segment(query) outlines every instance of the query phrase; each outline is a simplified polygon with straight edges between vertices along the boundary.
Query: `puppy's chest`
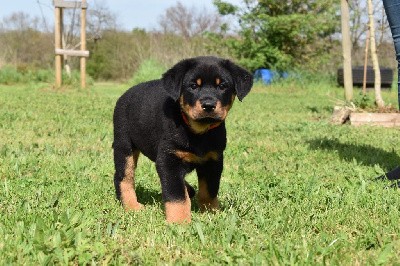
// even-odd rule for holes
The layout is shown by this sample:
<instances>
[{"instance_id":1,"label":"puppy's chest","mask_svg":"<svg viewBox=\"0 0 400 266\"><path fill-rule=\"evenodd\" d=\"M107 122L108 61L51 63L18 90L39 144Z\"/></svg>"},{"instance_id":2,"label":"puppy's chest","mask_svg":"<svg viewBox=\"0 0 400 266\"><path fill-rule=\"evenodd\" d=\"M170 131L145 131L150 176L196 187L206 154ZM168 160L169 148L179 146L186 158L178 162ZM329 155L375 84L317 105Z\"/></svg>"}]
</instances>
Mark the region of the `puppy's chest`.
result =
<instances>
[{"instance_id":1,"label":"puppy's chest","mask_svg":"<svg viewBox=\"0 0 400 266\"><path fill-rule=\"evenodd\" d=\"M187 163L196 164L203 164L209 161L218 161L222 155L222 151L219 146L214 143L210 142L196 143L190 143L190 142L183 146L174 150L175 155L183 161Z\"/></svg>"},{"instance_id":2,"label":"puppy's chest","mask_svg":"<svg viewBox=\"0 0 400 266\"><path fill-rule=\"evenodd\" d=\"M175 150L175 155L183 161L187 163L196 164L203 164L211 160L214 161L218 161L221 155L219 152L215 151L210 151L206 153L201 154L197 154L193 152L185 150Z\"/></svg>"}]
</instances>

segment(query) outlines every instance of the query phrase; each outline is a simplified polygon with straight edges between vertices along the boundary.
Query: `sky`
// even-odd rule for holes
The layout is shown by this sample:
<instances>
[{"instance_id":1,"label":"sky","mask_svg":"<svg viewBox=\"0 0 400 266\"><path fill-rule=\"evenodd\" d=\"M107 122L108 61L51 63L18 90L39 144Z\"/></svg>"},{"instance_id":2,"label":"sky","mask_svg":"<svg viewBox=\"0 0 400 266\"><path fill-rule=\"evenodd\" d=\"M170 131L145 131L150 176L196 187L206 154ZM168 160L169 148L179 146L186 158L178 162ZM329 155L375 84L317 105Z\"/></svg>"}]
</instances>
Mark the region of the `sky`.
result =
<instances>
[{"instance_id":1,"label":"sky","mask_svg":"<svg viewBox=\"0 0 400 266\"><path fill-rule=\"evenodd\" d=\"M168 7L174 6L177 2L177 0L87 0L89 6L96 3L102 3L109 8L112 12L116 14L117 20L120 26L127 30L130 30L134 28L143 28L149 30L156 29L158 25L158 20ZM11 15L12 13L21 11L26 13L33 17L35 16L42 17L42 13L48 23L53 24L54 18L54 8L52 4L53 0L16 0L10 1L4 0L0 0L0 20L7 16ZM181 0L181 3L188 7L205 8L210 11L215 9L212 3L212 0ZM237 5L241 4L241 0L228 0L226 1Z\"/></svg>"}]
</instances>

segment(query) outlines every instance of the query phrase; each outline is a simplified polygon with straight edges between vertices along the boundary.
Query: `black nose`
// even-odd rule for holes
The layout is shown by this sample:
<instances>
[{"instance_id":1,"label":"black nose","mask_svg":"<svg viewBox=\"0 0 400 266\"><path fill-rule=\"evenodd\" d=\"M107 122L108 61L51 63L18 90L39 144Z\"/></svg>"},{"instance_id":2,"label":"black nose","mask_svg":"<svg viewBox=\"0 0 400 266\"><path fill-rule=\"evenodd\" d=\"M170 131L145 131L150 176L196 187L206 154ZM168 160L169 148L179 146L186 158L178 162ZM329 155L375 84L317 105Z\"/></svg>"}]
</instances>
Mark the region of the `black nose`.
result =
<instances>
[{"instance_id":1,"label":"black nose","mask_svg":"<svg viewBox=\"0 0 400 266\"><path fill-rule=\"evenodd\" d=\"M210 100L202 102L201 106L204 111L209 112L213 112L216 107L216 103L213 101L208 101Z\"/></svg>"}]
</instances>

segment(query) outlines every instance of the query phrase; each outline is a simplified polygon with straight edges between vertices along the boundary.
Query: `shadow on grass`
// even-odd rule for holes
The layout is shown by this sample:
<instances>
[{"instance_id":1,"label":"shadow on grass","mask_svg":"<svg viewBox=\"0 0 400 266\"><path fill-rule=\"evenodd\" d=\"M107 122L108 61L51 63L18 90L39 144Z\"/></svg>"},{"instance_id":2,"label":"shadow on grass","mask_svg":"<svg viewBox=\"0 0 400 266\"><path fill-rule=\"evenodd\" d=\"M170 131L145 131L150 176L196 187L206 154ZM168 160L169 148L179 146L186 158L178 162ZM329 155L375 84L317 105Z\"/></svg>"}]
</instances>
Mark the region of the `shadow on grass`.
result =
<instances>
[{"instance_id":1,"label":"shadow on grass","mask_svg":"<svg viewBox=\"0 0 400 266\"><path fill-rule=\"evenodd\" d=\"M343 143L336 139L320 138L318 139L314 139L306 142L309 144L310 149L317 150L333 151L337 151L340 158L347 161L352 161L355 159L358 163L371 166L378 165L385 170L390 170L399 165L400 163L400 158L394 151L390 152L384 150L378 147L367 145L360 145L345 143Z\"/></svg>"},{"instance_id":2,"label":"shadow on grass","mask_svg":"<svg viewBox=\"0 0 400 266\"><path fill-rule=\"evenodd\" d=\"M162 206L163 202L161 192L161 188L160 186L160 190L151 190L146 188L142 186L137 186L136 188L136 192L138 199L138 200L141 204L148 205L154 205L161 204ZM200 212L196 197L197 196L197 192L196 190L196 195L192 198L191 199L191 207L192 211L196 212ZM223 209L222 207L221 210Z\"/></svg>"},{"instance_id":3,"label":"shadow on grass","mask_svg":"<svg viewBox=\"0 0 400 266\"><path fill-rule=\"evenodd\" d=\"M149 189L145 187L139 185L135 188L138 199L138 200L141 204L148 205L154 205L158 203L158 202L162 202L161 190L155 190Z\"/></svg>"},{"instance_id":4,"label":"shadow on grass","mask_svg":"<svg viewBox=\"0 0 400 266\"><path fill-rule=\"evenodd\" d=\"M163 204L162 196L161 192L161 188L160 186L160 190L154 190L141 186L137 186L135 189L137 196L139 202L144 205L152 205ZM200 209L198 205L197 198L197 188L195 192L196 193L191 199L191 210L195 212L200 212ZM219 209L221 211L225 210L227 208L222 204Z\"/></svg>"}]
</instances>

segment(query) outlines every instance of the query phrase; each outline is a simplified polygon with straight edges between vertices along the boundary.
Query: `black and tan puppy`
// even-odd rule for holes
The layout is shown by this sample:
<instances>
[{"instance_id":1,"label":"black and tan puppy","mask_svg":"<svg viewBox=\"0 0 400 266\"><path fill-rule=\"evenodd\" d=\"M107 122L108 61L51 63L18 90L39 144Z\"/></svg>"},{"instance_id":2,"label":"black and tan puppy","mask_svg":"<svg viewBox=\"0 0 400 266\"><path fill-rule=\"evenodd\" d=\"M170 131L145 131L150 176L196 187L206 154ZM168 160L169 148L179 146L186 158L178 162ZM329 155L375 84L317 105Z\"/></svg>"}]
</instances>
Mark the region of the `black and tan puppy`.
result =
<instances>
[{"instance_id":1,"label":"black and tan puppy","mask_svg":"<svg viewBox=\"0 0 400 266\"><path fill-rule=\"evenodd\" d=\"M195 193L193 188L185 181L185 175L195 169L197 171L199 192L197 197L200 210L213 209L218 208L218 201L217 197L223 165L223 152L226 146L226 131L224 121L234 101L236 95L240 101L249 93L252 86L252 75L245 70L228 60L214 57L198 57L181 61L163 75L162 79L146 82L133 87L123 94L117 102L114 113L114 161L116 170L114 180L117 197L127 210L140 210L142 206L137 199L134 180L138 157L142 153L156 163L156 168L160 178L162 190L162 196L165 206L166 218L168 222L191 222L191 203L189 197L193 197Z\"/></svg>"}]
</instances>

